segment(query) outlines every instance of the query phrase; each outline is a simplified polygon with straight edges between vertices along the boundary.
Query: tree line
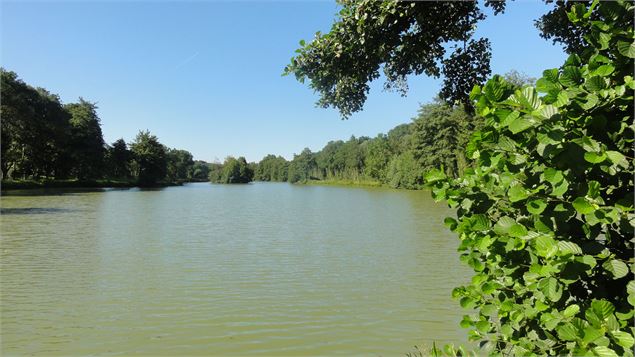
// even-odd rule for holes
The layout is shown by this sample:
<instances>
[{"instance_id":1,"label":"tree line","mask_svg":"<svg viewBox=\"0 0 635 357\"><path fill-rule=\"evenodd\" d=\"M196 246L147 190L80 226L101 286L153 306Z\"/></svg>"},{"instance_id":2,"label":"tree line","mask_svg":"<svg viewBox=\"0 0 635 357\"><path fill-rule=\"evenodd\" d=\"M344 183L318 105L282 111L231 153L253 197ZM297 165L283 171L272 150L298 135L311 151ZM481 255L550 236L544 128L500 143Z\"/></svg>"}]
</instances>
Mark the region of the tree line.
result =
<instances>
[{"instance_id":1,"label":"tree line","mask_svg":"<svg viewBox=\"0 0 635 357\"><path fill-rule=\"evenodd\" d=\"M466 168L466 162L463 151L471 133L479 126L479 121L463 109L461 105L451 106L441 101L436 101L421 107L416 117L409 123L398 125L386 134L382 133L373 138L364 136L358 137L353 136L346 140L329 141L320 151L312 152L308 147L288 161L280 156L268 155L255 165L254 181L287 181L293 183L304 183L310 181L325 181L357 183L369 183L389 186L394 188L419 189L423 187L423 173L430 169L443 166L449 176L456 177Z\"/></svg>"},{"instance_id":2,"label":"tree line","mask_svg":"<svg viewBox=\"0 0 635 357\"><path fill-rule=\"evenodd\" d=\"M185 150L169 148L159 142L158 138L147 131L140 131L132 143L127 143L121 138L110 144L104 142L96 103L81 98L75 103L63 104L58 96L42 88L35 88L22 81L15 72L0 69L1 83L0 87L2 102L0 107L1 123L1 171L3 180L118 180L140 185L154 185L158 183L172 183L197 180L206 180L209 174L209 164L203 161L194 161L191 153Z\"/></svg>"},{"instance_id":3,"label":"tree line","mask_svg":"<svg viewBox=\"0 0 635 357\"><path fill-rule=\"evenodd\" d=\"M459 177L469 165L464 151L470 137L483 123L482 119L472 114L462 104L452 105L438 99L433 102L421 106L416 116L411 122L396 126L386 134L382 133L373 138L364 136L328 142L320 151L313 152L307 147L290 161L281 156L267 155L260 162L248 164L241 157L243 168L251 167L253 176L242 175L240 181L228 179L240 175L230 175L226 172L237 169L223 169L224 165L217 164L210 175L210 181L220 183L232 183L256 181L270 181L300 183L315 181L358 183L389 186L393 188L422 189L424 184L424 173L440 166L449 177ZM514 70L504 76L516 88L533 83L534 79ZM229 157L227 162L234 168L236 159Z\"/></svg>"}]
</instances>

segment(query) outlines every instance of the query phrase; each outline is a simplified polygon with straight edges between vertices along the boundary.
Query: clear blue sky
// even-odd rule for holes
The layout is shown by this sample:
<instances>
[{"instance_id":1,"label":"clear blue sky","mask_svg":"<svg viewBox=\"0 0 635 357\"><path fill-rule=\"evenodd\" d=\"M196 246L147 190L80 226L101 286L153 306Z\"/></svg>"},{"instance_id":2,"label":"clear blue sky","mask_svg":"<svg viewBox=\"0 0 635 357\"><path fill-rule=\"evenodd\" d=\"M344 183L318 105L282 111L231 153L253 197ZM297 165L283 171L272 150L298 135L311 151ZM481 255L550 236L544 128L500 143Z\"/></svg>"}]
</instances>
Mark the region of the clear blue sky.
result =
<instances>
[{"instance_id":1,"label":"clear blue sky","mask_svg":"<svg viewBox=\"0 0 635 357\"><path fill-rule=\"evenodd\" d=\"M166 145L191 151L196 159L211 161L230 155L244 156L250 161L257 161L270 152L290 158L305 147L318 150L330 140L386 132L396 125L410 121L420 104L431 101L440 88L440 81L424 77L411 78L409 95L404 98L395 93L382 91L382 82L374 83L364 111L343 122L335 110L315 108L316 95L307 86L281 74L301 39L311 39L316 31L329 29L337 9L335 2L267 1L128 2L122 1L92 2L1 2L1 64L6 69L14 71L29 84L43 87L59 95L64 103L75 101L81 96L98 104L105 140L110 143L121 137L130 142L140 129L148 129ZM561 48L541 39L532 22L547 10L541 2L516 1L509 3L506 14L488 17L478 30L479 34L490 38L493 45L492 73L505 73L513 68L537 78L544 68L558 67L565 58Z\"/></svg>"}]
</instances>

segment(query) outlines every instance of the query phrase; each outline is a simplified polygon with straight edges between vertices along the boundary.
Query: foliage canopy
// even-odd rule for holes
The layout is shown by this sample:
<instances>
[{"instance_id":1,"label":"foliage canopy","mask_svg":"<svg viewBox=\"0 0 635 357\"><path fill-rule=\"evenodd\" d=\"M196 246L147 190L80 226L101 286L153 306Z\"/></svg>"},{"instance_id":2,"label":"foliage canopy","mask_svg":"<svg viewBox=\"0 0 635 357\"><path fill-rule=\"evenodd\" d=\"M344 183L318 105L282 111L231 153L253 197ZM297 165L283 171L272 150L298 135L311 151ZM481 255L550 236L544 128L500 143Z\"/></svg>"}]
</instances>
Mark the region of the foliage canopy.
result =
<instances>
[{"instance_id":1,"label":"foliage canopy","mask_svg":"<svg viewBox=\"0 0 635 357\"><path fill-rule=\"evenodd\" d=\"M562 67L546 70L535 85L516 90L501 77L495 76L482 87L475 87L471 95L478 113L485 121L484 127L472 137L466 153L474 165L459 179L448 179L442 170L431 171L426 176L434 197L457 208L457 219L448 218L445 223L461 237L461 258L477 272L469 285L455 289L453 294L465 308L476 309L476 315L466 315L460 325L470 328L469 336L495 351L517 355L632 355L635 290L633 261L635 213L633 207L633 92L635 85L632 75L635 50L633 31L633 4L629 2L596 2L591 5L577 4L571 8L567 18L585 33L586 48L581 54L572 54ZM596 11L603 17L603 21L594 21Z\"/></svg>"}]
</instances>

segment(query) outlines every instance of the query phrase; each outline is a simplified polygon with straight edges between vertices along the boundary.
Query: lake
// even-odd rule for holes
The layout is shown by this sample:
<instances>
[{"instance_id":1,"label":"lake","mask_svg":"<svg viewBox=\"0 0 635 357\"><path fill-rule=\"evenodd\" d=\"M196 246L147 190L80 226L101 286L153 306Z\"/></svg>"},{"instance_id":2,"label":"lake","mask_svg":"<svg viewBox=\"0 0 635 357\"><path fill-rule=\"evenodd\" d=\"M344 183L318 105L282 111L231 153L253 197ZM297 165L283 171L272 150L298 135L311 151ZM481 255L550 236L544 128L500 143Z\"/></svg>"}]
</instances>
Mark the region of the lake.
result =
<instances>
[{"instance_id":1,"label":"lake","mask_svg":"<svg viewBox=\"0 0 635 357\"><path fill-rule=\"evenodd\" d=\"M459 239L443 226L443 218L453 214L445 205L434 203L428 192L367 188L295 185L284 183L254 183L246 185L216 185L197 183L179 187L89 191L26 191L10 193L1 198L1 355L83 355L154 354L261 355L364 355L403 356L417 346L466 341L466 331L458 326L464 312L450 296L453 287L469 281L470 271L460 263L456 250Z\"/></svg>"}]
</instances>

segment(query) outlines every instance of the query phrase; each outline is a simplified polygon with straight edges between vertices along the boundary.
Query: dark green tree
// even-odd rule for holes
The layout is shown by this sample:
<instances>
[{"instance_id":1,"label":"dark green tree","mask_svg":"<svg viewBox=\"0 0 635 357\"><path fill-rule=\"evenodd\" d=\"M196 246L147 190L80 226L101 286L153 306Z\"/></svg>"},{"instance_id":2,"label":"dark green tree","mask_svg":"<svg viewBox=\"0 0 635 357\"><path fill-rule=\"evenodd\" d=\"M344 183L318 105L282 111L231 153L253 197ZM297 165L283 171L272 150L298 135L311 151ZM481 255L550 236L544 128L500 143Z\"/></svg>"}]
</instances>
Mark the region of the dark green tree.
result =
<instances>
[{"instance_id":1,"label":"dark green tree","mask_svg":"<svg viewBox=\"0 0 635 357\"><path fill-rule=\"evenodd\" d=\"M16 177L51 177L68 175L71 160L64 155L67 145L69 126L69 115L62 106L58 97L41 88L33 88L19 79L16 73L0 69L1 82L0 87L2 101L0 110L2 139L1 145L2 165L3 178Z\"/></svg>"},{"instance_id":2,"label":"dark green tree","mask_svg":"<svg viewBox=\"0 0 635 357\"><path fill-rule=\"evenodd\" d=\"M294 155L294 159L290 162L289 168L288 181L292 183L302 183L306 182L311 179L311 175L317 167L315 160L315 154L311 152L310 148L306 148L298 155Z\"/></svg>"},{"instance_id":3,"label":"dark green tree","mask_svg":"<svg viewBox=\"0 0 635 357\"><path fill-rule=\"evenodd\" d=\"M451 177L458 177L466 167L466 161L464 152L470 136L478 124L475 119L459 106L451 106L440 101L422 106L419 110L418 115L414 120L412 130L412 148L414 156L421 168L425 171L440 167L444 167L446 174Z\"/></svg>"},{"instance_id":4,"label":"dark green tree","mask_svg":"<svg viewBox=\"0 0 635 357\"><path fill-rule=\"evenodd\" d=\"M131 151L133 155L133 171L138 180L139 185L144 186L149 186L154 185L165 178L167 171L167 161L165 148L158 140L156 136L151 135L149 131L140 131L137 135L134 141L130 146Z\"/></svg>"},{"instance_id":5,"label":"dark green tree","mask_svg":"<svg viewBox=\"0 0 635 357\"><path fill-rule=\"evenodd\" d=\"M132 161L132 154L128 148L125 140L122 138L116 141L108 148L107 153L108 169L107 176L118 178L128 178L131 174L130 170Z\"/></svg>"},{"instance_id":6,"label":"dark green tree","mask_svg":"<svg viewBox=\"0 0 635 357\"><path fill-rule=\"evenodd\" d=\"M254 179L257 181L286 181L288 172L288 164L287 160L280 156L271 155L267 155L258 163L255 169Z\"/></svg>"},{"instance_id":7,"label":"dark green tree","mask_svg":"<svg viewBox=\"0 0 635 357\"><path fill-rule=\"evenodd\" d=\"M325 107L334 106L345 118L362 109L370 88L368 83L380 77L380 68L387 79L385 88L396 89L404 95L407 89L406 76L412 74L423 74L435 77L445 76L441 92L444 100L468 102L468 95L473 85L482 83L489 74L490 45L488 39L477 39L473 37L475 27L485 17L477 2L440 2L380 1L370 0L354 1L340 0L341 9L335 22L327 34L316 33L315 39L307 43L301 40L298 54L285 69L285 74L294 74L301 82L308 78L311 87L321 95L318 105ZM484 5L494 7L496 14L504 9L505 3L487 0Z\"/></svg>"},{"instance_id":8,"label":"dark green tree","mask_svg":"<svg viewBox=\"0 0 635 357\"><path fill-rule=\"evenodd\" d=\"M386 177L386 181L390 187L396 188L415 189L421 189L423 182L423 176L424 172L422 167L416 160L412 151L406 151L392 158L388 165Z\"/></svg>"},{"instance_id":9,"label":"dark green tree","mask_svg":"<svg viewBox=\"0 0 635 357\"><path fill-rule=\"evenodd\" d=\"M167 178L171 181L189 181L192 176L192 170L194 163L192 154L185 150L174 149L166 148L167 166Z\"/></svg>"},{"instance_id":10,"label":"dark green tree","mask_svg":"<svg viewBox=\"0 0 635 357\"><path fill-rule=\"evenodd\" d=\"M210 168L210 164L204 161L199 160L195 160L191 170L192 170L192 179L196 181L208 180L209 178Z\"/></svg>"},{"instance_id":11,"label":"dark green tree","mask_svg":"<svg viewBox=\"0 0 635 357\"><path fill-rule=\"evenodd\" d=\"M69 121L71 127L68 151L73 163L72 174L78 178L83 179L101 177L104 164L104 156L105 152L103 136L101 129L100 119L96 113L97 108L96 103L89 102L80 97L79 102L65 105L64 108L71 116Z\"/></svg>"},{"instance_id":12,"label":"dark green tree","mask_svg":"<svg viewBox=\"0 0 635 357\"><path fill-rule=\"evenodd\" d=\"M387 136L383 134L379 134L377 137L369 141L366 147L365 162L364 173L371 178L385 183L386 175L386 170L391 157L390 147L389 146Z\"/></svg>"},{"instance_id":13,"label":"dark green tree","mask_svg":"<svg viewBox=\"0 0 635 357\"><path fill-rule=\"evenodd\" d=\"M213 166L209 177L211 182L229 184L246 183L253 182L254 172L244 157L235 158L230 156L226 158L223 164L215 167Z\"/></svg>"}]
</instances>

